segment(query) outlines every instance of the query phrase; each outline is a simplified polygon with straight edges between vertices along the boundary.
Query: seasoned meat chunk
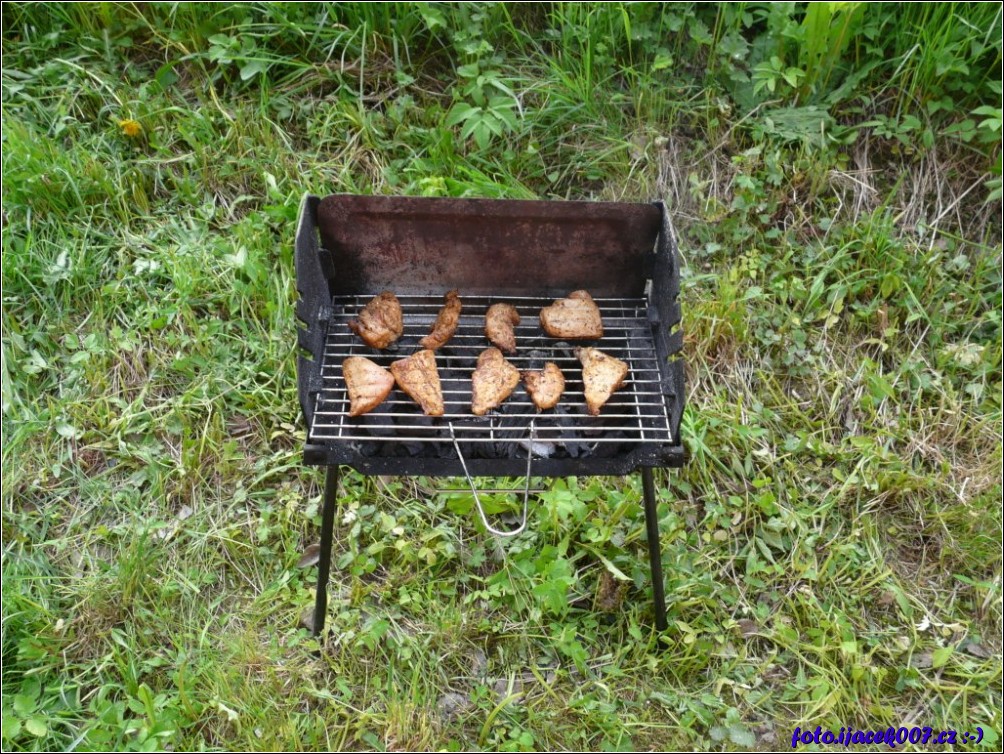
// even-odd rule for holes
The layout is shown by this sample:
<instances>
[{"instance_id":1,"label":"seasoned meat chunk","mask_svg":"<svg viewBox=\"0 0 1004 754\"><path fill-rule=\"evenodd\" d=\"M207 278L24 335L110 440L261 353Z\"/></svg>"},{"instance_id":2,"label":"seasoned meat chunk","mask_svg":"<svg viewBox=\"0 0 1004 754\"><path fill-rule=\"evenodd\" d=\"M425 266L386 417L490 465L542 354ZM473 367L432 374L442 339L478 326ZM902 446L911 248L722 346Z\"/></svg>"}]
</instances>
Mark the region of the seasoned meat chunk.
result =
<instances>
[{"instance_id":1,"label":"seasoned meat chunk","mask_svg":"<svg viewBox=\"0 0 1004 754\"><path fill-rule=\"evenodd\" d=\"M408 395L419 404L426 415L433 416L441 416L445 412L445 408L440 379L433 350L423 349L404 359L394 361L390 368L398 386Z\"/></svg>"},{"instance_id":2,"label":"seasoned meat chunk","mask_svg":"<svg viewBox=\"0 0 1004 754\"><path fill-rule=\"evenodd\" d=\"M420 340L419 345L426 349L435 350L446 344L453 336L457 328L462 308L461 301L457 290L453 290L444 295L445 305L441 308L430 334Z\"/></svg>"},{"instance_id":3,"label":"seasoned meat chunk","mask_svg":"<svg viewBox=\"0 0 1004 754\"><path fill-rule=\"evenodd\" d=\"M564 376L559 367L552 362L547 362L543 370L539 371L525 371L521 373L527 391L536 407L540 410L547 410L556 406L565 388L565 381Z\"/></svg>"},{"instance_id":4,"label":"seasoned meat chunk","mask_svg":"<svg viewBox=\"0 0 1004 754\"><path fill-rule=\"evenodd\" d=\"M505 303L497 303L489 307L486 316L485 334L493 344L506 353L511 354L516 354L515 327L520 321L520 316L513 305Z\"/></svg>"},{"instance_id":5,"label":"seasoned meat chunk","mask_svg":"<svg viewBox=\"0 0 1004 754\"><path fill-rule=\"evenodd\" d=\"M394 386L394 377L390 372L367 358L358 356L349 356L343 362L343 373L350 402L349 416L353 417L362 415L372 410L384 401Z\"/></svg>"},{"instance_id":6,"label":"seasoned meat chunk","mask_svg":"<svg viewBox=\"0 0 1004 754\"><path fill-rule=\"evenodd\" d=\"M384 291L372 299L361 311L358 317L348 323L349 328L369 346L378 349L385 349L397 340L403 333L403 317L400 303L393 292Z\"/></svg>"},{"instance_id":7,"label":"seasoned meat chunk","mask_svg":"<svg viewBox=\"0 0 1004 754\"><path fill-rule=\"evenodd\" d=\"M472 375L472 410L475 415L482 416L489 410L497 407L508 398L519 383L519 371L505 359L500 350L496 348L488 348L481 353L477 362L477 366Z\"/></svg>"},{"instance_id":8,"label":"seasoned meat chunk","mask_svg":"<svg viewBox=\"0 0 1004 754\"><path fill-rule=\"evenodd\" d=\"M550 306L543 308L540 313L541 326L549 336L564 339L581 340L585 339L592 340L601 338L603 334L603 327L599 309L588 292L584 290L571 292L567 298L557 300Z\"/></svg>"},{"instance_id":9,"label":"seasoned meat chunk","mask_svg":"<svg viewBox=\"0 0 1004 754\"><path fill-rule=\"evenodd\" d=\"M582 370L587 410L590 415L599 415L601 407L608 401L614 391L622 387L629 370L628 364L595 348L584 347L577 349L576 354L583 366Z\"/></svg>"}]
</instances>

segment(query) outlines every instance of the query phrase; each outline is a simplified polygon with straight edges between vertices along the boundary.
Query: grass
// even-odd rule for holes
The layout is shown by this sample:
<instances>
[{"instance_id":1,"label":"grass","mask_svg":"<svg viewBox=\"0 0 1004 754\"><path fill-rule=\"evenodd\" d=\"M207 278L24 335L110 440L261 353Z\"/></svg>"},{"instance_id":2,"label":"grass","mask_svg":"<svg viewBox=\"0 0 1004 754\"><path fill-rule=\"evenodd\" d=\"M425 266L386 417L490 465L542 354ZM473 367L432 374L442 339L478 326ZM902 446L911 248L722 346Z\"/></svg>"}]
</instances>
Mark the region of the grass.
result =
<instances>
[{"instance_id":1,"label":"grass","mask_svg":"<svg viewBox=\"0 0 1004 754\"><path fill-rule=\"evenodd\" d=\"M5 4L3 12L3 744L5 749L738 749L788 747L794 728L917 726L984 732L983 749L1001 745L1001 14L996 4L839 5L811 10L792 4L303 5L299 4ZM532 513L530 531L503 545L480 532L469 498L443 493L444 480L342 477L328 638L321 648L304 627L317 577L296 563L318 536L321 476L303 467L294 362L292 236L299 198L304 191L424 195L668 200L683 249L688 467L656 476L671 627L661 641L653 634L639 485L636 479L557 479Z\"/></svg>"}]
</instances>

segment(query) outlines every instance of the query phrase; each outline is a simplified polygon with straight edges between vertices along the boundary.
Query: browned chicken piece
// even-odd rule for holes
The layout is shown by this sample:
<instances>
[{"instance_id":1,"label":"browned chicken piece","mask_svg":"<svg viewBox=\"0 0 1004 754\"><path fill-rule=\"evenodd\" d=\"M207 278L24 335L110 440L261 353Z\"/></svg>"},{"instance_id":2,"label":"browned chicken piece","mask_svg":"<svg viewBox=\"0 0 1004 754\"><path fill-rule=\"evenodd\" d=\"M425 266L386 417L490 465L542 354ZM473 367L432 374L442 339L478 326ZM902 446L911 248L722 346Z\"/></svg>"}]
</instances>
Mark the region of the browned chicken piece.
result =
<instances>
[{"instance_id":1,"label":"browned chicken piece","mask_svg":"<svg viewBox=\"0 0 1004 754\"><path fill-rule=\"evenodd\" d=\"M372 299L360 312L358 318L351 320L348 324L349 328L369 346L378 349L385 349L397 340L402 335L404 327L401 306L396 296L391 291L384 291Z\"/></svg>"},{"instance_id":2,"label":"browned chicken piece","mask_svg":"<svg viewBox=\"0 0 1004 754\"><path fill-rule=\"evenodd\" d=\"M433 350L423 349L404 359L394 361L390 368L398 386L408 395L419 404L426 415L433 416L442 416L445 410L444 402L440 379Z\"/></svg>"},{"instance_id":3,"label":"browned chicken piece","mask_svg":"<svg viewBox=\"0 0 1004 754\"><path fill-rule=\"evenodd\" d=\"M547 362L543 370L539 371L523 371L522 375L526 389L536 407L540 410L547 410L556 406L565 388L565 381L564 376L559 367L552 362Z\"/></svg>"},{"instance_id":4,"label":"browned chicken piece","mask_svg":"<svg viewBox=\"0 0 1004 754\"><path fill-rule=\"evenodd\" d=\"M441 308L430 334L420 340L419 345L427 349L435 350L446 344L453 336L457 328L462 308L461 301L457 290L453 290L444 295L445 305Z\"/></svg>"},{"instance_id":5,"label":"browned chicken piece","mask_svg":"<svg viewBox=\"0 0 1004 754\"><path fill-rule=\"evenodd\" d=\"M497 407L510 396L518 384L520 376L519 370L506 360L498 348L488 348L481 353L477 362L477 366L472 375L472 410L475 415L482 416L489 410Z\"/></svg>"},{"instance_id":6,"label":"browned chicken piece","mask_svg":"<svg viewBox=\"0 0 1004 754\"><path fill-rule=\"evenodd\" d=\"M515 332L514 327L520 323L520 316L513 305L505 303L497 303L489 307L486 316L485 334L493 344L506 353L511 354L516 354Z\"/></svg>"},{"instance_id":7,"label":"browned chicken piece","mask_svg":"<svg viewBox=\"0 0 1004 754\"><path fill-rule=\"evenodd\" d=\"M343 373L350 402L349 417L356 417L371 411L384 401L394 386L394 377L390 372L367 358L358 356L349 356L343 362Z\"/></svg>"},{"instance_id":8,"label":"browned chicken piece","mask_svg":"<svg viewBox=\"0 0 1004 754\"><path fill-rule=\"evenodd\" d=\"M583 366L582 372L588 413L594 416L599 415L601 409L615 391L622 387L629 370L628 364L595 348L585 347L576 349L576 354Z\"/></svg>"},{"instance_id":9,"label":"browned chicken piece","mask_svg":"<svg viewBox=\"0 0 1004 754\"><path fill-rule=\"evenodd\" d=\"M581 340L585 339L592 340L601 338L603 334L603 327L599 309L588 292L584 290L571 292L567 298L557 300L551 305L542 309L540 315L541 326L549 336L562 339Z\"/></svg>"}]
</instances>

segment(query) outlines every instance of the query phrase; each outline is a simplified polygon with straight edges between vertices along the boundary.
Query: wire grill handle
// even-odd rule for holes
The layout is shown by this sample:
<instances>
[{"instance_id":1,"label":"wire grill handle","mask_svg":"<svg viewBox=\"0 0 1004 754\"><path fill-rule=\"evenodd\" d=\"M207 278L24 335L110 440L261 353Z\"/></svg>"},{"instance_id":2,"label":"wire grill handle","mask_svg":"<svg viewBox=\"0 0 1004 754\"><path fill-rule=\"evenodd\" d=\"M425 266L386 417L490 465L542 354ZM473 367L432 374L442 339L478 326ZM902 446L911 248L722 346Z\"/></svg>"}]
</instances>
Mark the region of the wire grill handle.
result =
<instances>
[{"instance_id":1,"label":"wire grill handle","mask_svg":"<svg viewBox=\"0 0 1004 754\"><path fill-rule=\"evenodd\" d=\"M449 432L467 481L471 489L478 512L484 526L492 534L498 537L513 537L523 532L527 525L529 493L533 450L533 444L535 436L535 421L532 417L528 428L529 436L527 463L523 501L522 521L516 530L505 531L494 528L489 522L480 500L478 492L473 479L468 471L465 460L455 434L453 423L448 421Z\"/></svg>"}]
</instances>

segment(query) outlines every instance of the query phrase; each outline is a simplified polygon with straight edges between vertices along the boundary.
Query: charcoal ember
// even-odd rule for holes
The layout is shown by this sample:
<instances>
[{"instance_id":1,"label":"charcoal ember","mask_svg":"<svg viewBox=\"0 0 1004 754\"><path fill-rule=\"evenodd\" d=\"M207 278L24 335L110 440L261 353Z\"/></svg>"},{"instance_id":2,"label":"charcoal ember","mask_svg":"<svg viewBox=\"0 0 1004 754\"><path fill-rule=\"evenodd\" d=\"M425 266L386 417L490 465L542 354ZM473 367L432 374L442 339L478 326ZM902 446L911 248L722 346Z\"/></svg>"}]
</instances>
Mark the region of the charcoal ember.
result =
<instances>
[{"instance_id":1,"label":"charcoal ember","mask_svg":"<svg viewBox=\"0 0 1004 754\"><path fill-rule=\"evenodd\" d=\"M494 442L484 443L486 457L497 458L526 458L526 442L529 437L529 424L537 413L521 383L514 392L509 401L503 404L497 409L491 436Z\"/></svg>"},{"instance_id":2,"label":"charcoal ember","mask_svg":"<svg viewBox=\"0 0 1004 754\"><path fill-rule=\"evenodd\" d=\"M353 452L365 457L371 457L380 455L381 446L386 444L379 442L357 441L352 441L350 446Z\"/></svg>"},{"instance_id":3,"label":"charcoal ember","mask_svg":"<svg viewBox=\"0 0 1004 754\"><path fill-rule=\"evenodd\" d=\"M651 351L653 347L651 339L647 337L644 331L641 327L632 327L628 332L627 337L629 348L636 353L642 353Z\"/></svg>"},{"instance_id":4,"label":"charcoal ember","mask_svg":"<svg viewBox=\"0 0 1004 754\"><path fill-rule=\"evenodd\" d=\"M563 356L574 361L577 364L576 350L579 346L571 344L566 341L556 341L547 351L543 351L544 354L550 353L550 357L543 360L554 360L554 356Z\"/></svg>"},{"instance_id":5,"label":"charcoal ember","mask_svg":"<svg viewBox=\"0 0 1004 754\"><path fill-rule=\"evenodd\" d=\"M470 375L476 363L474 359L470 358L466 353L454 355L448 354L449 344L437 351L437 367L442 381L458 380L462 383L470 380Z\"/></svg>"},{"instance_id":6,"label":"charcoal ember","mask_svg":"<svg viewBox=\"0 0 1004 754\"><path fill-rule=\"evenodd\" d=\"M441 421L434 417L427 416L422 413L416 413L412 415L395 417L395 424L407 427L399 432L402 436L406 435L416 438L439 438L441 434ZM396 443L402 447L408 456L427 456L439 444L434 442L407 439Z\"/></svg>"},{"instance_id":7,"label":"charcoal ember","mask_svg":"<svg viewBox=\"0 0 1004 754\"><path fill-rule=\"evenodd\" d=\"M488 415L482 417L474 417L453 422L457 440L464 458L495 458L490 449L490 443L481 440L491 437L493 417ZM456 457L456 450L451 439L449 457Z\"/></svg>"},{"instance_id":8,"label":"charcoal ember","mask_svg":"<svg viewBox=\"0 0 1004 754\"><path fill-rule=\"evenodd\" d=\"M396 431L388 425L392 424L392 417L387 416L386 412L379 410L351 419L361 432L366 434L371 435L375 438L385 438L390 439L396 437Z\"/></svg>"},{"instance_id":9,"label":"charcoal ember","mask_svg":"<svg viewBox=\"0 0 1004 754\"><path fill-rule=\"evenodd\" d=\"M464 438L483 440L470 443L472 457L481 458L512 458L518 455L518 441L525 436L525 423L521 425L510 416L506 417L504 405L483 417L486 421L464 433ZM527 424L529 419L524 419Z\"/></svg>"},{"instance_id":10,"label":"charcoal ember","mask_svg":"<svg viewBox=\"0 0 1004 754\"><path fill-rule=\"evenodd\" d=\"M569 458L577 458L589 455L591 449L589 444L581 440L584 414L584 408L566 404L560 402L553 411L562 417L556 421L560 429L558 433L558 442Z\"/></svg>"},{"instance_id":11,"label":"charcoal ember","mask_svg":"<svg viewBox=\"0 0 1004 754\"><path fill-rule=\"evenodd\" d=\"M558 445L553 442L543 442L536 440L531 443L529 439L524 439L517 444L526 452L532 452L535 457L546 458L551 458L558 450Z\"/></svg>"},{"instance_id":12,"label":"charcoal ember","mask_svg":"<svg viewBox=\"0 0 1004 754\"><path fill-rule=\"evenodd\" d=\"M374 438L373 441L358 440L352 444L360 455L370 457L384 455L384 447L395 444L390 441L396 436L393 428L378 425L386 425L391 423L389 417L381 415L379 410L351 419L354 433L370 435Z\"/></svg>"},{"instance_id":13,"label":"charcoal ember","mask_svg":"<svg viewBox=\"0 0 1004 754\"><path fill-rule=\"evenodd\" d=\"M525 371L538 371L544 368L545 364L549 361L553 361L555 354L546 350L536 349L531 349L524 354L528 360L521 369Z\"/></svg>"},{"instance_id":14,"label":"charcoal ember","mask_svg":"<svg viewBox=\"0 0 1004 754\"><path fill-rule=\"evenodd\" d=\"M629 439L623 431L612 431L604 433L604 438L612 441L608 442L595 443L590 453L591 456L599 458L606 457L614 457L624 454L630 447ZM624 442L619 442L613 441L618 439Z\"/></svg>"},{"instance_id":15,"label":"charcoal ember","mask_svg":"<svg viewBox=\"0 0 1004 754\"><path fill-rule=\"evenodd\" d=\"M519 409L504 405L482 417L473 417L453 424L457 431L457 437L465 457L494 459L503 458L525 457L525 450L521 450L520 443L526 439L530 417Z\"/></svg>"},{"instance_id":16,"label":"charcoal ember","mask_svg":"<svg viewBox=\"0 0 1004 754\"><path fill-rule=\"evenodd\" d=\"M392 418L388 416L389 410L384 406L379 406L369 413L351 420L358 429L359 434L373 436L373 442L359 441L356 446L360 455L369 457L387 455L387 449L395 445L392 441L397 434L392 426L388 426L393 424Z\"/></svg>"},{"instance_id":17,"label":"charcoal ember","mask_svg":"<svg viewBox=\"0 0 1004 754\"><path fill-rule=\"evenodd\" d=\"M440 427L442 423L438 417L431 417L419 412L417 412L412 415L395 417L395 424L404 426L416 436L429 437L438 436Z\"/></svg>"}]
</instances>

